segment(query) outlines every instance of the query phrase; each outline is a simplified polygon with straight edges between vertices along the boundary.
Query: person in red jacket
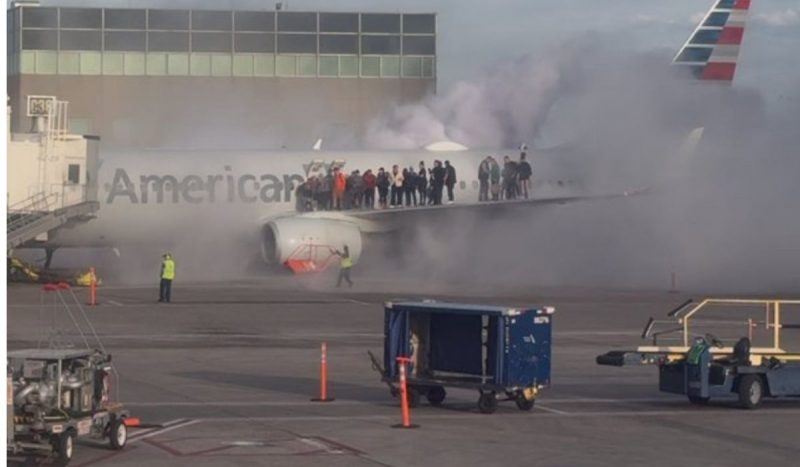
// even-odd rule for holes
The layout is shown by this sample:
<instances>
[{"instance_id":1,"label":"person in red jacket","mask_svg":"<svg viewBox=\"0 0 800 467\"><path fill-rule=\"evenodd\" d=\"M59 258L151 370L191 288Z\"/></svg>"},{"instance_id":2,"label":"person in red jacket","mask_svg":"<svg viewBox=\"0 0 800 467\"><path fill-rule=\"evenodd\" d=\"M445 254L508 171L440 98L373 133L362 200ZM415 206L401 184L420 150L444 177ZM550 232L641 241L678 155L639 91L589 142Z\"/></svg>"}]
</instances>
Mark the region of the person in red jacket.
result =
<instances>
[{"instance_id":1,"label":"person in red jacket","mask_svg":"<svg viewBox=\"0 0 800 467\"><path fill-rule=\"evenodd\" d=\"M370 209L374 209L375 193L377 182L376 176L372 172L369 168L365 173L363 177L364 185L364 194L363 207Z\"/></svg>"},{"instance_id":2,"label":"person in red jacket","mask_svg":"<svg viewBox=\"0 0 800 467\"><path fill-rule=\"evenodd\" d=\"M334 183L333 190L333 209L340 210L342 209L343 199L346 188L346 178L338 166L334 170L334 175L333 179Z\"/></svg>"}]
</instances>

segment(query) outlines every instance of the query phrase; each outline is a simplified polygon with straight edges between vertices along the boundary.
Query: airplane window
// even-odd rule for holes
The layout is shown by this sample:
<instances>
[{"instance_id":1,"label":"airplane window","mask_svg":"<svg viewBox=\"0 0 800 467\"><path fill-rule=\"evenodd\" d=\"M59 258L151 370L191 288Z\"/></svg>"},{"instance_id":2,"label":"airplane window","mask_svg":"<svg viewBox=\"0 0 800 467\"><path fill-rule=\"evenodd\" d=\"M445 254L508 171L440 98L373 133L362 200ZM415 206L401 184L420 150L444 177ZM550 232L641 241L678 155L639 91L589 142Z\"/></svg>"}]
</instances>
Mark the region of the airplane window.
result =
<instances>
[{"instance_id":1,"label":"airplane window","mask_svg":"<svg viewBox=\"0 0 800 467\"><path fill-rule=\"evenodd\" d=\"M462 181L459 182L459 188L462 190L466 189L466 182L462 180Z\"/></svg>"}]
</instances>

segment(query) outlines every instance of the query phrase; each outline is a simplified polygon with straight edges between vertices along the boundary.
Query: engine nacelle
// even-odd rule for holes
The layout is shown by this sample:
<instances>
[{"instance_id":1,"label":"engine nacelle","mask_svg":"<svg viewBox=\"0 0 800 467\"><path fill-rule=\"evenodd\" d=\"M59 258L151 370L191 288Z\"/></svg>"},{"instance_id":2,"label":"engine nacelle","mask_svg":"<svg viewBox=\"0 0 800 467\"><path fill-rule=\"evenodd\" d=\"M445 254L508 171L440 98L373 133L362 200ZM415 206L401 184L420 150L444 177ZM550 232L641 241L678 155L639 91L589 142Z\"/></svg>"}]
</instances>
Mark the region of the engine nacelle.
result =
<instances>
[{"instance_id":1,"label":"engine nacelle","mask_svg":"<svg viewBox=\"0 0 800 467\"><path fill-rule=\"evenodd\" d=\"M261 239L262 257L267 264L280 265L291 259L308 259L318 262L323 262L330 257L330 249L342 250L346 244L349 249L350 255L354 262L358 262L362 249L362 241L360 229L355 223L343 220L295 217L273 219L262 226Z\"/></svg>"}]
</instances>

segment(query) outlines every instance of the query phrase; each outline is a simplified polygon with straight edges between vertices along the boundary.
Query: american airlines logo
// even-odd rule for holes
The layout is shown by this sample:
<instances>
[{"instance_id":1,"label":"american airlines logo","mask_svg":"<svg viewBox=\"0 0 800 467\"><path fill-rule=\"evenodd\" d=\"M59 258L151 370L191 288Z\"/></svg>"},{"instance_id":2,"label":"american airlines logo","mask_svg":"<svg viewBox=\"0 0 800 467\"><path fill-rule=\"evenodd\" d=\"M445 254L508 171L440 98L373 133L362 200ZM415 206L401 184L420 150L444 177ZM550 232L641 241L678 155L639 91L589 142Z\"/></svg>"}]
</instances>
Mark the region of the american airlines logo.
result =
<instances>
[{"instance_id":1,"label":"american airlines logo","mask_svg":"<svg viewBox=\"0 0 800 467\"><path fill-rule=\"evenodd\" d=\"M111 184L105 187L108 194L105 202L109 205L119 198L134 204L188 203L193 204L225 202L230 203L240 202L247 203L273 203L290 202L295 188L305 180L301 174L263 174L259 175L249 174L238 175L233 173L231 166L224 166L224 174L200 175L192 174L179 178L171 174L157 175L140 175L136 185L124 168L116 168Z\"/></svg>"}]
</instances>

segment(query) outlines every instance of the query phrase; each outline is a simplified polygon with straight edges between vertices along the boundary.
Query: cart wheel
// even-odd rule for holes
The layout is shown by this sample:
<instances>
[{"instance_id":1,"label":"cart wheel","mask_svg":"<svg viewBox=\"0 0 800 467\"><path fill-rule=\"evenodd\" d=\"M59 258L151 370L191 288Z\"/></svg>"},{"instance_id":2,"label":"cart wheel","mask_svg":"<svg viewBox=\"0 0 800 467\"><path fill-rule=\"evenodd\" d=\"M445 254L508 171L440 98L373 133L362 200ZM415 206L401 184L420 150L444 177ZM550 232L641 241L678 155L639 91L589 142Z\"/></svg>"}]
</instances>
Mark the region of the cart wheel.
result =
<instances>
[{"instance_id":1,"label":"cart wheel","mask_svg":"<svg viewBox=\"0 0 800 467\"><path fill-rule=\"evenodd\" d=\"M526 411L530 411L534 407L535 403L535 399L527 399L524 394L520 392L517 395L515 399L515 403L520 410Z\"/></svg>"},{"instance_id":2,"label":"cart wheel","mask_svg":"<svg viewBox=\"0 0 800 467\"><path fill-rule=\"evenodd\" d=\"M691 404L698 405L707 405L710 399L709 397L704 397L689 395L688 398Z\"/></svg>"},{"instance_id":3,"label":"cart wheel","mask_svg":"<svg viewBox=\"0 0 800 467\"><path fill-rule=\"evenodd\" d=\"M122 449L127 444L127 428L122 418L115 418L111 421L108 436L111 447L116 450Z\"/></svg>"},{"instance_id":4,"label":"cart wheel","mask_svg":"<svg viewBox=\"0 0 800 467\"><path fill-rule=\"evenodd\" d=\"M489 392L485 393L482 393L479 399L477 404L478 408L481 413L490 414L495 412L498 404L495 392Z\"/></svg>"},{"instance_id":5,"label":"cart wheel","mask_svg":"<svg viewBox=\"0 0 800 467\"><path fill-rule=\"evenodd\" d=\"M420 399L420 392L416 388L410 387L407 390L408 402L409 408L415 408L419 405Z\"/></svg>"},{"instance_id":6,"label":"cart wheel","mask_svg":"<svg viewBox=\"0 0 800 467\"><path fill-rule=\"evenodd\" d=\"M73 429L68 429L68 430L59 435L54 435L52 441L54 452L56 456L55 461L55 465L65 466L70 462L73 456L75 435Z\"/></svg>"},{"instance_id":7,"label":"cart wheel","mask_svg":"<svg viewBox=\"0 0 800 467\"><path fill-rule=\"evenodd\" d=\"M440 386L434 386L429 389L426 395L427 399L431 405L435 406L439 406L445 400L446 396L446 392L444 388Z\"/></svg>"},{"instance_id":8,"label":"cart wheel","mask_svg":"<svg viewBox=\"0 0 800 467\"><path fill-rule=\"evenodd\" d=\"M746 409L756 409L762 402L765 390L762 379L757 375L750 374L742 377L739 382L738 389L739 401L741 406Z\"/></svg>"}]
</instances>

